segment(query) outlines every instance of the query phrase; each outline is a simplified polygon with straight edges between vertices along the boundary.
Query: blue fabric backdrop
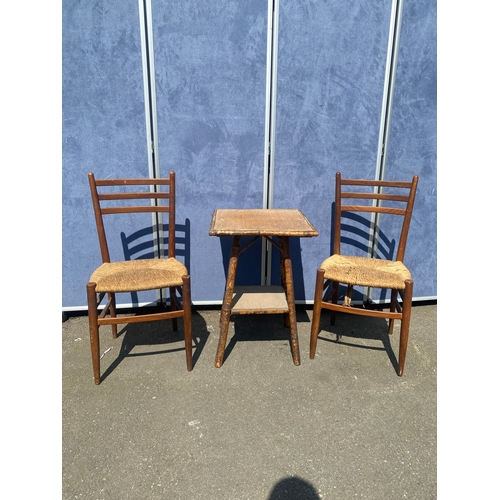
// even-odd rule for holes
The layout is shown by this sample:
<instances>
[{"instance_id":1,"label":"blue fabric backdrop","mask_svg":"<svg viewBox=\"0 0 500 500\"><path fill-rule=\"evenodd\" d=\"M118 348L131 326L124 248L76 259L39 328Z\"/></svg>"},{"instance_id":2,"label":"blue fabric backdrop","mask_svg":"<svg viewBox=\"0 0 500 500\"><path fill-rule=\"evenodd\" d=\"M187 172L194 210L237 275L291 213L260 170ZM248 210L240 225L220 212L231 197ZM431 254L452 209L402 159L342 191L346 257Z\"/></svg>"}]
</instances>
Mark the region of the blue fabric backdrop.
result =
<instances>
[{"instance_id":1,"label":"blue fabric backdrop","mask_svg":"<svg viewBox=\"0 0 500 500\"><path fill-rule=\"evenodd\" d=\"M403 13L398 64L396 76L393 111L387 156L387 178L410 177L415 174L419 175L419 184L409 236L405 262L411 270L415 281L414 297L437 297L437 291L437 90L436 0L405 0Z\"/></svg>"},{"instance_id":2,"label":"blue fabric backdrop","mask_svg":"<svg viewBox=\"0 0 500 500\"><path fill-rule=\"evenodd\" d=\"M297 300L312 300L317 267L331 254L332 217L331 212L334 193L335 172L340 171L344 177L375 178L376 172L378 140L392 0L376 2L365 0L354 2L317 2L313 0L292 1L283 0L281 4L279 40L277 121L275 169L274 207L299 207L320 232L320 237L295 242L292 258L295 272L296 296ZM273 272L279 271L276 263Z\"/></svg>"},{"instance_id":3,"label":"blue fabric backdrop","mask_svg":"<svg viewBox=\"0 0 500 500\"><path fill-rule=\"evenodd\" d=\"M267 0L151 1L158 122L157 148L160 174L177 171L177 223L185 248L181 256L190 269L194 302L221 302L230 242L207 235L214 208L261 207L263 198L267 19ZM324 2L313 0L280 0L274 207L299 207L321 233L318 238L291 241L297 300L312 300L316 267L331 252L331 205L333 200L335 171L340 170L344 176L374 178L391 7L391 1ZM63 128L62 147L63 169L63 308L86 307L85 285L100 257L86 173L93 170L98 177L148 176L147 144L138 1L91 0L63 3ZM415 173L421 176L406 259L415 276L415 297L436 297L436 0L405 0L400 50L397 70L392 123L387 154L387 178L409 178ZM243 257L236 282L252 284L260 282L260 245L255 246ZM119 237L113 250L120 259L126 255ZM119 222L114 229L119 233L125 226Z\"/></svg>"},{"instance_id":4,"label":"blue fabric backdrop","mask_svg":"<svg viewBox=\"0 0 500 500\"><path fill-rule=\"evenodd\" d=\"M221 0L206 2L191 0L181 2L152 0L158 123L158 142L161 172L174 169L178 174L177 203L178 221L190 220L192 293L194 301L222 301L230 240L207 236L214 208L262 208L264 173L265 94L267 25L267 0L248 0L244 2ZM242 256L238 269L237 283L260 284L260 245L255 245Z\"/></svg>"},{"instance_id":5,"label":"blue fabric backdrop","mask_svg":"<svg viewBox=\"0 0 500 500\"><path fill-rule=\"evenodd\" d=\"M148 176L148 168L139 17L137 0L124 0L118 4L110 0L80 1L63 3L62 58L63 126L62 149L62 221L63 307L86 306L86 284L94 268L101 264L101 260L87 176L90 170L98 177L122 177ZM118 246L112 250L119 258L124 258L118 233L116 241ZM124 297L125 302L130 302L130 297Z\"/></svg>"}]
</instances>

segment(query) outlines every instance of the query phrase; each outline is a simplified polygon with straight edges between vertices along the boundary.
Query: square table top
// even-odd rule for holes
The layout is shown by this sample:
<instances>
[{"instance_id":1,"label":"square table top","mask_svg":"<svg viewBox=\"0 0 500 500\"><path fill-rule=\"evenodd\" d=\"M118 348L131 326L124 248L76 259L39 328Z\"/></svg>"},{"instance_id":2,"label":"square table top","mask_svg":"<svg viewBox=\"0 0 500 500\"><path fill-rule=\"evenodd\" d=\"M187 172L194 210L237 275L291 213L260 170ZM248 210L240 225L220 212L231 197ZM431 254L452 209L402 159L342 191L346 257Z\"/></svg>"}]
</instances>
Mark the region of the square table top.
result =
<instances>
[{"instance_id":1,"label":"square table top","mask_svg":"<svg viewBox=\"0 0 500 500\"><path fill-rule=\"evenodd\" d=\"M211 236L257 235L266 236L287 236L310 237L317 236L320 234L300 210L296 209L216 209L213 214L209 234Z\"/></svg>"}]
</instances>

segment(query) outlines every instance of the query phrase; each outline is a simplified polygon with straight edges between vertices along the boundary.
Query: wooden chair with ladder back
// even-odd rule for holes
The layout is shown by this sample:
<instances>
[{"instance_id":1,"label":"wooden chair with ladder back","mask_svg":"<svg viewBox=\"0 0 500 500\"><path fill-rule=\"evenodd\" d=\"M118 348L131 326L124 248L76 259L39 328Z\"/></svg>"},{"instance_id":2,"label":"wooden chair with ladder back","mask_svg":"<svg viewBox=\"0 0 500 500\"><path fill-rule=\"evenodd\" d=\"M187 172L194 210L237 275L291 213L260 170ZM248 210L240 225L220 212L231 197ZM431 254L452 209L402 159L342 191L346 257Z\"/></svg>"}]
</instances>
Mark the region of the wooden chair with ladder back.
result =
<instances>
[{"instance_id":1,"label":"wooden chair with ladder back","mask_svg":"<svg viewBox=\"0 0 500 500\"><path fill-rule=\"evenodd\" d=\"M187 268L175 256L175 172L170 172L169 178L117 179L95 179L93 172L88 174L100 248L103 263L92 274L87 285L88 312L92 360L95 384L101 383L99 327L103 325L111 325L113 339L118 337L117 324L123 324L172 319L173 330L177 331L177 318L183 318L183 328L187 370L192 371L191 293L190 278ZM168 258L150 258L131 260L111 261L103 216L141 213L168 214ZM170 308L149 314L127 315L117 316L116 299L114 294L135 292L168 288L170 299ZM101 303L107 294L107 303L100 309Z\"/></svg>"},{"instance_id":2,"label":"wooden chair with ladder back","mask_svg":"<svg viewBox=\"0 0 500 500\"><path fill-rule=\"evenodd\" d=\"M331 310L330 324L335 324L335 314L339 312L388 319L388 333L392 334L395 320L401 320L398 364L397 371L399 377L403 374L408 341L414 282L410 272L403 262L419 176L414 176L411 182L343 179L338 172L336 178L333 239L333 255L325 259L317 271L310 342L310 359L315 358L322 309ZM375 217L390 216L402 217L401 228L398 235L399 241L394 259L353 255L341 254L341 238L349 224L345 223L345 217L355 217L361 214L374 214ZM373 288L390 290L390 302L388 310L363 307L355 307L351 304L353 287ZM340 283L346 287L342 303L338 303ZM379 228L378 222L375 227Z\"/></svg>"}]
</instances>

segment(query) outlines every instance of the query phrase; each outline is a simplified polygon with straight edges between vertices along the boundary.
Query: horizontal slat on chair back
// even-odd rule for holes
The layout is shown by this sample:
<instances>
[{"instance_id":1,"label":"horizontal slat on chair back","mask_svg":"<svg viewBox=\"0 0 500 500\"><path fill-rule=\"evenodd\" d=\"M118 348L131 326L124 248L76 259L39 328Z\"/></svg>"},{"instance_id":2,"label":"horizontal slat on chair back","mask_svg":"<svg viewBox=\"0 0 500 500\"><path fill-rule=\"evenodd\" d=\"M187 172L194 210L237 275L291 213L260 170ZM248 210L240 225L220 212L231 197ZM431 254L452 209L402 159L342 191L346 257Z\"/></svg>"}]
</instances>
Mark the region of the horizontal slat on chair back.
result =
<instances>
[{"instance_id":1,"label":"horizontal slat on chair back","mask_svg":"<svg viewBox=\"0 0 500 500\"><path fill-rule=\"evenodd\" d=\"M147 178L113 179L95 179L94 174L91 172L88 174L102 258L103 262L110 262L110 258L104 225L103 215L137 213L168 213L168 228L175 228L175 173L170 171L170 177L153 179ZM175 257L175 231L168 231L168 257ZM138 186L149 186L150 191L133 189ZM101 188L121 188L113 192L108 189L103 190L107 192L100 192ZM166 191L161 192L157 190L164 186ZM125 191L124 187L130 189Z\"/></svg>"},{"instance_id":2,"label":"horizontal slat on chair back","mask_svg":"<svg viewBox=\"0 0 500 500\"><path fill-rule=\"evenodd\" d=\"M385 213L402 216L406 214L406 205L410 199L410 191L412 186L412 182L390 181L364 180L353 179L341 179L341 211L364 212ZM367 192L343 191L346 186L374 187L389 188L406 189L409 191L405 196L400 193L396 194L390 194L378 192ZM343 199L353 199L374 201L381 200L405 204L404 208L387 207L374 205L347 205L343 203Z\"/></svg>"},{"instance_id":3,"label":"horizontal slat on chair back","mask_svg":"<svg viewBox=\"0 0 500 500\"><path fill-rule=\"evenodd\" d=\"M343 179L338 172L336 178L336 199L335 220L334 253L340 253L341 212L358 212L369 213L390 214L404 217L402 225L396 259L403 260L409 226L415 195L418 177L414 176L412 182L402 181L372 180L364 179ZM390 192L384 192L385 187Z\"/></svg>"},{"instance_id":4,"label":"horizontal slat on chair back","mask_svg":"<svg viewBox=\"0 0 500 500\"><path fill-rule=\"evenodd\" d=\"M153 179L139 178L131 178L129 179L95 179L96 186L109 186L132 185L170 185L170 178L157 178Z\"/></svg>"},{"instance_id":5,"label":"horizontal slat on chair back","mask_svg":"<svg viewBox=\"0 0 500 500\"><path fill-rule=\"evenodd\" d=\"M381 186L392 187L407 188L411 188L413 182L395 181L378 180L352 179L341 179L341 185L346 185L369 186Z\"/></svg>"},{"instance_id":6,"label":"horizontal slat on chair back","mask_svg":"<svg viewBox=\"0 0 500 500\"><path fill-rule=\"evenodd\" d=\"M169 206L127 206L125 207L105 208L101 208L102 215L125 213L138 213L142 212L149 213L165 213L170 211Z\"/></svg>"},{"instance_id":7,"label":"horizontal slat on chair back","mask_svg":"<svg viewBox=\"0 0 500 500\"><path fill-rule=\"evenodd\" d=\"M99 193L97 194L99 201L137 200L144 199L154 200L169 199L171 196L170 192L131 192ZM158 179L112 179L108 180L104 179L95 180L96 187L137 186L170 186L171 182L169 178L162 178ZM148 206L144 205L133 205L110 207L101 207L101 214L107 214L132 213L140 212L161 213L166 213L170 211L170 204L165 205L152 205Z\"/></svg>"},{"instance_id":8,"label":"horizontal slat on chair back","mask_svg":"<svg viewBox=\"0 0 500 500\"><path fill-rule=\"evenodd\" d=\"M367 206L363 205L359 206L353 205L342 205L341 209L342 211L363 212L386 213L396 215L405 215L406 211L405 209L398 209L385 207Z\"/></svg>"},{"instance_id":9,"label":"horizontal slat on chair back","mask_svg":"<svg viewBox=\"0 0 500 500\"><path fill-rule=\"evenodd\" d=\"M100 200L106 200L129 199L140 199L169 198L171 194L162 192L158 193L150 192L152 193L138 192L132 193L100 194L99 197Z\"/></svg>"},{"instance_id":10,"label":"horizontal slat on chair back","mask_svg":"<svg viewBox=\"0 0 500 500\"><path fill-rule=\"evenodd\" d=\"M368 199L372 199L389 200L407 202L408 200L408 196L403 196L391 195L380 193L381 194L367 193L357 193L345 192L342 194L342 198L351 198Z\"/></svg>"}]
</instances>

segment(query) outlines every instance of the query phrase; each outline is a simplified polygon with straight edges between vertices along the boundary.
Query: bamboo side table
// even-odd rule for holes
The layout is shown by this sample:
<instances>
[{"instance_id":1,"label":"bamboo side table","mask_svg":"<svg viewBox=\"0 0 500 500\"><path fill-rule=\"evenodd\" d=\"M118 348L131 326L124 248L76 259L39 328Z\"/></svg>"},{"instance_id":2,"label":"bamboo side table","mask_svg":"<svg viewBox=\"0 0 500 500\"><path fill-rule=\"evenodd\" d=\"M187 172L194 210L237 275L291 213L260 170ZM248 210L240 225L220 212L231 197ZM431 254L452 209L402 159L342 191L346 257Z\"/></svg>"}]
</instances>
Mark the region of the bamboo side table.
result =
<instances>
[{"instance_id":1,"label":"bamboo side table","mask_svg":"<svg viewBox=\"0 0 500 500\"><path fill-rule=\"evenodd\" d=\"M290 327L291 346L294 365L300 365L300 358L298 342L295 303L289 237L310 237L319 236L318 232L299 209L216 209L213 214L209 234L211 236L232 236L232 245L223 302L220 317L220 337L214 366L219 368L223 362L231 314L276 314L283 313L285 317L285 325ZM234 287L238 259L241 254L261 237L265 238L280 251L280 262L281 286ZM245 247L240 248L241 236L254 236Z\"/></svg>"}]
</instances>

